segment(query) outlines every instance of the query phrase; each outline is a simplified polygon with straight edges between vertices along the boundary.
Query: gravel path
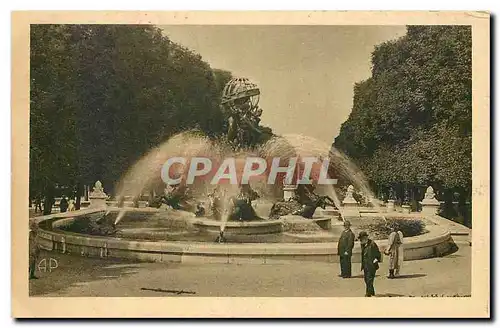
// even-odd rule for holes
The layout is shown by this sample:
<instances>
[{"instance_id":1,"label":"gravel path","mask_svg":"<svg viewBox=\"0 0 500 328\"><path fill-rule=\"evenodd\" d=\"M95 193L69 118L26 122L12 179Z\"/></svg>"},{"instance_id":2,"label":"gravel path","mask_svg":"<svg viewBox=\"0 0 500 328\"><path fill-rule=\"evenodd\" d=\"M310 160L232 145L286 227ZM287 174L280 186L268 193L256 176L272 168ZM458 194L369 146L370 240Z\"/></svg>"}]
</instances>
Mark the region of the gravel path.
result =
<instances>
[{"instance_id":1,"label":"gravel path","mask_svg":"<svg viewBox=\"0 0 500 328\"><path fill-rule=\"evenodd\" d=\"M292 262L285 264L254 265L135 263L126 261L93 259L52 253L42 253L42 258L46 258L47 267L46 272L38 272L39 279L30 281L30 296L73 296L77 297L100 296L124 297L129 296L157 297L172 296L211 296L224 297L228 296L283 297L319 297L364 296L364 281L359 269L359 264L353 264L353 279L343 279L338 277L339 271L338 263ZM467 245L462 244L457 252L447 257L405 262L401 277L393 280L386 279L387 261L382 264L375 281L375 288L378 296L469 296L471 292L471 248ZM48 270L51 257L57 261L57 268ZM56 262L52 261L53 268Z\"/></svg>"}]
</instances>

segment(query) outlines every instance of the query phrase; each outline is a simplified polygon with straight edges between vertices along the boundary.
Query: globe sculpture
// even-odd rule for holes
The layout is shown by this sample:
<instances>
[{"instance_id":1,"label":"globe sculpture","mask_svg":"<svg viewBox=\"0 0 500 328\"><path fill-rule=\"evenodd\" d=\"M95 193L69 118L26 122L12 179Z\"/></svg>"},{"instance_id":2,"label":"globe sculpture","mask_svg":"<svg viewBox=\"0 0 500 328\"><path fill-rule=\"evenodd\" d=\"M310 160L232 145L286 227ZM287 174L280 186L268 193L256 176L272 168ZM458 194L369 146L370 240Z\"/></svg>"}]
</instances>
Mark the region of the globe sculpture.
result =
<instances>
[{"instance_id":1,"label":"globe sculpture","mask_svg":"<svg viewBox=\"0 0 500 328\"><path fill-rule=\"evenodd\" d=\"M260 91L257 85L246 78L233 78L226 84L223 90L222 99L221 104L228 107L231 110L235 112L246 109L247 110L256 108L258 104L260 97Z\"/></svg>"},{"instance_id":2,"label":"globe sculpture","mask_svg":"<svg viewBox=\"0 0 500 328\"><path fill-rule=\"evenodd\" d=\"M258 127L262 113L262 109L258 105L260 97L260 90L257 85L246 78L232 78L226 85L223 90L221 105L228 118L228 123L227 140L232 144L235 149L251 146L257 142L257 138L260 136L261 132Z\"/></svg>"}]
</instances>

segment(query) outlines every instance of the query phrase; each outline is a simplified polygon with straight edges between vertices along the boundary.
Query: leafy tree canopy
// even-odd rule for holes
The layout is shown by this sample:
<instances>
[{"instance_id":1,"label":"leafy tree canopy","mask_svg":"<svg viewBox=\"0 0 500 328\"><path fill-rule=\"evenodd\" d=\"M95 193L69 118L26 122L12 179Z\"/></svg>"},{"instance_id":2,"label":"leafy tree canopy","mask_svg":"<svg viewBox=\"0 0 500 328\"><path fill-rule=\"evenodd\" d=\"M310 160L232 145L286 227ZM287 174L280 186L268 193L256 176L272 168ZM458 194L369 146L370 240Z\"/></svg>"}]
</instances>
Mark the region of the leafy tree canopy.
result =
<instances>
[{"instance_id":1,"label":"leafy tree canopy","mask_svg":"<svg viewBox=\"0 0 500 328\"><path fill-rule=\"evenodd\" d=\"M398 40L386 42L376 47L372 55L372 76L367 80L354 85L353 109L347 121L343 123L341 130L334 143L335 147L343 151L357 163L375 185L379 186L399 183L461 189L470 192L471 188L472 85L472 55L471 28L467 26L408 26L406 35Z\"/></svg>"},{"instance_id":2,"label":"leafy tree canopy","mask_svg":"<svg viewBox=\"0 0 500 328\"><path fill-rule=\"evenodd\" d=\"M176 133L190 129L197 129L214 138L224 133L226 119L220 108L220 99L223 87L232 77L230 72L212 68L197 54L171 41L153 26L135 25L31 25L30 155L30 196L45 192L56 184L73 187L78 184L92 184L99 179L110 190L128 168L151 148L158 145Z\"/></svg>"}]
</instances>

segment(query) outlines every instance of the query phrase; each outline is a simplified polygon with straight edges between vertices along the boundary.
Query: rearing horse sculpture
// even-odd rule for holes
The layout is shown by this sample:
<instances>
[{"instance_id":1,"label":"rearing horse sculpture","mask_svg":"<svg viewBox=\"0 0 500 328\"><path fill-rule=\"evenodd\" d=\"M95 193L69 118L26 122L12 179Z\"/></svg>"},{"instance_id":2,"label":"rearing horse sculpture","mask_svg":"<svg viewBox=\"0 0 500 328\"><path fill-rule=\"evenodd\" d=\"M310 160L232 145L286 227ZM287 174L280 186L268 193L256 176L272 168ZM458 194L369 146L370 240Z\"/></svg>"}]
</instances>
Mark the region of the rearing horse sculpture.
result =
<instances>
[{"instance_id":1,"label":"rearing horse sculpture","mask_svg":"<svg viewBox=\"0 0 500 328\"><path fill-rule=\"evenodd\" d=\"M293 199L289 201L283 202L278 202L273 205L270 211L269 217L272 219L278 219L282 216L287 215L298 215L308 219L312 218L315 212L318 207L325 209L327 205L335 207L333 200L328 196L322 196L314 194L314 197L302 205L297 199Z\"/></svg>"}]
</instances>

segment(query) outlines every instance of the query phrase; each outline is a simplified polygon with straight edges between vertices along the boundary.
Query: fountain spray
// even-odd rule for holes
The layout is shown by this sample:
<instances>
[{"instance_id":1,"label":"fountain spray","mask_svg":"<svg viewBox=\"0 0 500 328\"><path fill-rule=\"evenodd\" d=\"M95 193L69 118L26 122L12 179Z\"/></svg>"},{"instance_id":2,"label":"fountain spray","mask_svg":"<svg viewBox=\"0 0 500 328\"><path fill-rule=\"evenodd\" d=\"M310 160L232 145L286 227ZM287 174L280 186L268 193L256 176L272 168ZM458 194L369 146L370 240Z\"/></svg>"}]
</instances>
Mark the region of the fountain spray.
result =
<instances>
[{"instance_id":1,"label":"fountain spray","mask_svg":"<svg viewBox=\"0 0 500 328\"><path fill-rule=\"evenodd\" d=\"M217 238L215 242L218 243L224 243L226 242L226 238L224 236L224 230L221 229L219 233L219 236Z\"/></svg>"},{"instance_id":2,"label":"fountain spray","mask_svg":"<svg viewBox=\"0 0 500 328\"><path fill-rule=\"evenodd\" d=\"M115 220L114 225L116 226L119 222L124 216L126 212L126 210L122 208L118 214L116 219Z\"/></svg>"},{"instance_id":3,"label":"fountain spray","mask_svg":"<svg viewBox=\"0 0 500 328\"><path fill-rule=\"evenodd\" d=\"M227 215L226 213L222 213L224 214L222 220L220 228L220 231L218 236L215 241L217 243L224 243L226 242L226 238L224 237L225 225L227 221Z\"/></svg>"},{"instance_id":4,"label":"fountain spray","mask_svg":"<svg viewBox=\"0 0 500 328\"><path fill-rule=\"evenodd\" d=\"M219 243L223 243L227 240L226 239L224 236L225 227L228 219L228 214L225 208L224 209L223 214L221 218L222 220L220 227L220 230L219 235L216 239L216 242Z\"/></svg>"}]
</instances>

